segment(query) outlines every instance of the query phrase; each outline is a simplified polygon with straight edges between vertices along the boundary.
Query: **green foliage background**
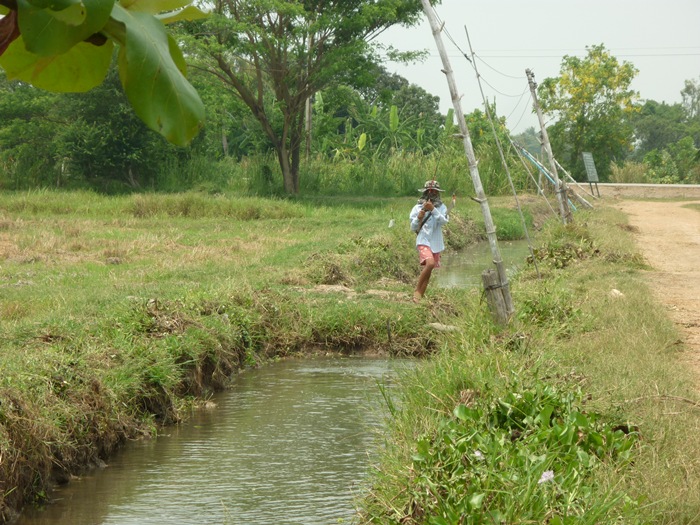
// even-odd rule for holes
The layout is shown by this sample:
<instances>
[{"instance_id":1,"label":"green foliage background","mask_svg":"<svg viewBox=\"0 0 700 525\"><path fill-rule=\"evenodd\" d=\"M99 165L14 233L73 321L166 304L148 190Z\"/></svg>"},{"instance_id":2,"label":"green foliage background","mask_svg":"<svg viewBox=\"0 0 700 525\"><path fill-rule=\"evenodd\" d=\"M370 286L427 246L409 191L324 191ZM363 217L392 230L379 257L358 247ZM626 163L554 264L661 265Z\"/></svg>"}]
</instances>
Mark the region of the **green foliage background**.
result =
<instances>
[{"instance_id":1,"label":"green foliage background","mask_svg":"<svg viewBox=\"0 0 700 525\"><path fill-rule=\"evenodd\" d=\"M189 76L206 106L207 124L187 148L174 146L145 126L135 114L122 89L116 65L111 66L103 83L81 95L49 93L21 82L9 81L0 71L0 190L22 190L43 188L88 189L110 194L150 191L180 192L194 189L214 193L279 196L287 193L274 143L247 106L227 86L196 70ZM316 92L312 101L312 128L299 170L300 195L414 196L425 180L437 178L446 190L464 198L474 192L468 168L452 113L439 114L438 98L376 64L370 67L375 83L359 88L338 81ZM580 151L592 151L602 182L700 183L700 81L688 80L682 92L684 103L671 105L646 100L641 106L627 87L636 72L630 63L619 63L602 45L591 47L587 58L563 57L561 77L544 80L540 89L543 108L556 118L550 130L556 157L579 180L584 179ZM511 189L486 113L477 108L465 116L478 160L480 177L487 195L510 195ZM517 191L535 190L533 179L509 146L511 132L495 106L489 108ZM263 96L270 126L279 132L284 117L269 85ZM534 128L514 138L536 156L541 154ZM581 85L610 86L611 97L601 99L598 89L582 89Z\"/></svg>"}]
</instances>

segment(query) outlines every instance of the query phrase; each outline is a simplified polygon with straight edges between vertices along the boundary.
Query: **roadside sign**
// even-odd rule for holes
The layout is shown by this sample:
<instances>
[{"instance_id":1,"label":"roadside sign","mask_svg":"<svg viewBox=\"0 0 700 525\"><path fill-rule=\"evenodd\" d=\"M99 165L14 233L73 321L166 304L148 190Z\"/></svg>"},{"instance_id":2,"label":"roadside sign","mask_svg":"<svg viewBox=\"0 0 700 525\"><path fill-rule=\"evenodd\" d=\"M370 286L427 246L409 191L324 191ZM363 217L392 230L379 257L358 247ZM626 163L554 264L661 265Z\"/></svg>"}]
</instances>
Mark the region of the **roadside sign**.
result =
<instances>
[{"instance_id":1,"label":"roadside sign","mask_svg":"<svg viewBox=\"0 0 700 525\"><path fill-rule=\"evenodd\" d=\"M592 153L588 152L582 152L583 160L587 175L587 180L591 189L591 193L593 196L593 183L595 183L596 190L598 193L599 198L600 195L597 184L599 180L597 172L593 158Z\"/></svg>"}]
</instances>

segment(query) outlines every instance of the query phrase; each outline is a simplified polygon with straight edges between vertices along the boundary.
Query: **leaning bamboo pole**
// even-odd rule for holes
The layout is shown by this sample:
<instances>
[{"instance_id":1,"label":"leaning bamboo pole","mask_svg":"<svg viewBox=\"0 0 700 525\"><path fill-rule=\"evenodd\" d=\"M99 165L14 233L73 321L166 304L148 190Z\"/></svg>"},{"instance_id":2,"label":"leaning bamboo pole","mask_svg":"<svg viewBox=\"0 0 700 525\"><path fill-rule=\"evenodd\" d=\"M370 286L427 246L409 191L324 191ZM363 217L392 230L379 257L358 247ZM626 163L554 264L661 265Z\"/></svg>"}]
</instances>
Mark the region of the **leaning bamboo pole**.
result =
<instances>
[{"instance_id":1,"label":"leaning bamboo pole","mask_svg":"<svg viewBox=\"0 0 700 525\"><path fill-rule=\"evenodd\" d=\"M486 232L493 258L493 262L496 267L497 283L487 285L491 290L498 289L502 292L506 319L499 319L499 321L506 321L515 313L506 270L501 257L496 234L496 229L491 214L487 198L484 192L478 169L478 165L466 123L453 73L441 35L443 27L439 24L429 0L421 0L424 12L430 24L432 31L442 62L451 96L465 151L468 161L470 174L475 191L476 199L480 204L486 228Z\"/></svg>"},{"instance_id":2,"label":"leaning bamboo pole","mask_svg":"<svg viewBox=\"0 0 700 525\"><path fill-rule=\"evenodd\" d=\"M533 105L537 115L541 131L542 143L550 165L550 173L554 179L555 190L560 209L561 220L566 224L571 222L572 218L567 199L567 188L565 182L559 178L555 159L551 147L542 112L537 98L536 83L534 79L534 74L530 69L526 69L526 74L533 101Z\"/></svg>"}]
</instances>

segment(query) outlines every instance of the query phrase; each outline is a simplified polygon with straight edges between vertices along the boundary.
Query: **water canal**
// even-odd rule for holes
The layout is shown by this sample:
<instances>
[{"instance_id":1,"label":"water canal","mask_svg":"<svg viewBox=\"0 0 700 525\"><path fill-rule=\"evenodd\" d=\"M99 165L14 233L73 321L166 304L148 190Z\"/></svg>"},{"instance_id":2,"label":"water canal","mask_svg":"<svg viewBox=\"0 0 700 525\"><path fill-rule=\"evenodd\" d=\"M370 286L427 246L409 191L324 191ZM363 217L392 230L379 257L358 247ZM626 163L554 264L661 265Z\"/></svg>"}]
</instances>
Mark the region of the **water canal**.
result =
<instances>
[{"instance_id":1,"label":"water canal","mask_svg":"<svg viewBox=\"0 0 700 525\"><path fill-rule=\"evenodd\" d=\"M23 513L17 525L231 525L282 524L325 525L351 520L354 514L353 498L371 462L370 455L387 412L379 384L389 387L397 369L411 365L407 360L352 357L348 358L319 358L284 361L241 373L230 390L214 398L215 408L197 411L187 423L169 428L156 439L132 443L110 460L108 467L90 473L55 492L55 502L42 510L29 510Z\"/></svg>"},{"instance_id":2,"label":"water canal","mask_svg":"<svg viewBox=\"0 0 700 525\"><path fill-rule=\"evenodd\" d=\"M457 252L445 252L440 269L434 273L434 283L441 287L475 288L482 286L481 273L487 269L494 269L492 253L488 242L479 242ZM499 241L499 251L507 272L509 276L525 266L527 258L530 254L527 241L520 240L516 241Z\"/></svg>"}]
</instances>

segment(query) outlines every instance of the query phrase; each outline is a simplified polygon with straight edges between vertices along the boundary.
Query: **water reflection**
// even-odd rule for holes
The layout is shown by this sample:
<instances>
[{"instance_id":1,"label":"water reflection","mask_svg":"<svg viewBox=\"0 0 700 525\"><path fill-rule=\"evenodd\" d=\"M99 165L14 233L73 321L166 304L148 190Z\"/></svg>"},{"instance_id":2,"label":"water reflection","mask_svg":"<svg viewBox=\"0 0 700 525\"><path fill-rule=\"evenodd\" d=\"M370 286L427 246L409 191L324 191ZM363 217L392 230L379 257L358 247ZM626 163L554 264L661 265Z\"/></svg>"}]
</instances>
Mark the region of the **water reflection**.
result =
<instances>
[{"instance_id":1,"label":"water reflection","mask_svg":"<svg viewBox=\"0 0 700 525\"><path fill-rule=\"evenodd\" d=\"M481 287L481 273L487 269L495 269L491 250L488 242L480 242L459 251L446 251L441 261L441 268L433 274L435 285L446 288L456 287L463 288ZM525 265L529 250L527 241L499 241L499 251L504 264L509 275Z\"/></svg>"},{"instance_id":2,"label":"water reflection","mask_svg":"<svg viewBox=\"0 0 700 525\"><path fill-rule=\"evenodd\" d=\"M70 484L55 495L59 500L42 511L32 510L24 514L17 525L145 525L186 524L199 525L246 524L327 524L352 518L354 493L369 464L367 455L372 450L376 427L382 425L383 415L378 381L387 382L398 367L408 366L406 361L357 358L286 361L242 374L231 391L216 398L217 408L198 412L187 424L177 427L155 440L135 443L111 460L109 467Z\"/></svg>"}]
</instances>

